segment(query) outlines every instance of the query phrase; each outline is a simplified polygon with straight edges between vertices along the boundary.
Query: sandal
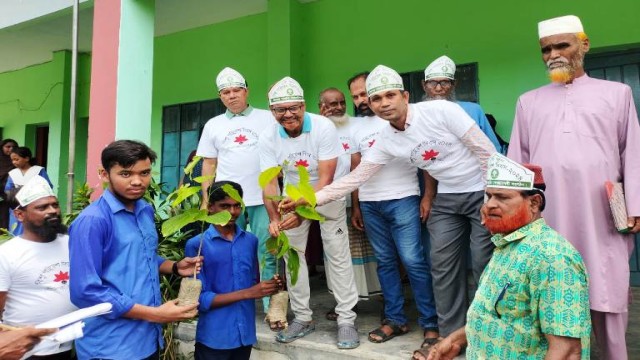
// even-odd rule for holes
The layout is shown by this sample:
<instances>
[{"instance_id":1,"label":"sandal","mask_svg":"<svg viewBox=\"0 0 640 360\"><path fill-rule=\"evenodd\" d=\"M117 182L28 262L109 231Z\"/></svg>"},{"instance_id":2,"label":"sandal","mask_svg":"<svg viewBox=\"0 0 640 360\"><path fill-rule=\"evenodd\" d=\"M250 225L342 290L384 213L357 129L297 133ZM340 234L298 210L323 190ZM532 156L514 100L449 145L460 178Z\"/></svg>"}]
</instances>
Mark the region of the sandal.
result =
<instances>
[{"instance_id":1,"label":"sandal","mask_svg":"<svg viewBox=\"0 0 640 360\"><path fill-rule=\"evenodd\" d=\"M283 343L288 343L303 337L307 335L315 330L315 325L312 321L306 322L301 321L294 319L288 327L288 328L279 332L276 336L276 341Z\"/></svg>"},{"instance_id":2,"label":"sandal","mask_svg":"<svg viewBox=\"0 0 640 360\"><path fill-rule=\"evenodd\" d=\"M418 354L422 356L422 358L427 359L429 355L429 349L426 349L422 348L414 351L411 359L413 360L418 359L416 356L416 354Z\"/></svg>"},{"instance_id":3,"label":"sandal","mask_svg":"<svg viewBox=\"0 0 640 360\"><path fill-rule=\"evenodd\" d=\"M380 327L376 329L369 332L368 339L370 342L377 343L382 343L392 339L394 337L403 335L409 332L408 326L404 325L400 326L389 322L390 321L385 320ZM389 334L387 334L382 330L384 326L391 328L392 332ZM379 337L379 339L373 338L372 335Z\"/></svg>"},{"instance_id":4,"label":"sandal","mask_svg":"<svg viewBox=\"0 0 640 360\"><path fill-rule=\"evenodd\" d=\"M352 349L356 348L360 345L359 336L355 325L351 324L342 324L338 326L338 340L337 345L338 349Z\"/></svg>"}]
</instances>

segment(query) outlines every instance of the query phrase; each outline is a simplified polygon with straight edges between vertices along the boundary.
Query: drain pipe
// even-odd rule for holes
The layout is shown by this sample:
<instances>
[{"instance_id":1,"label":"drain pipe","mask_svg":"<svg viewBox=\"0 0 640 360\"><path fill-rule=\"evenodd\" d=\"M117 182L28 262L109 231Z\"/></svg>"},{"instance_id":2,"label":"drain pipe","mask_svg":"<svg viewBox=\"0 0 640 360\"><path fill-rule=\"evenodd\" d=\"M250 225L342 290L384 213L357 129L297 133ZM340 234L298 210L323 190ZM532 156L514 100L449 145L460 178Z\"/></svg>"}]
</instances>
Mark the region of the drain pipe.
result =
<instances>
[{"instance_id":1,"label":"drain pipe","mask_svg":"<svg viewBox=\"0 0 640 360\"><path fill-rule=\"evenodd\" d=\"M74 177L75 152L76 134L76 94L77 72L78 35L78 22L79 0L74 0L73 7L72 41L72 53L70 97L70 110L69 133L68 163L66 205L66 213L68 214L72 212L73 199Z\"/></svg>"}]
</instances>

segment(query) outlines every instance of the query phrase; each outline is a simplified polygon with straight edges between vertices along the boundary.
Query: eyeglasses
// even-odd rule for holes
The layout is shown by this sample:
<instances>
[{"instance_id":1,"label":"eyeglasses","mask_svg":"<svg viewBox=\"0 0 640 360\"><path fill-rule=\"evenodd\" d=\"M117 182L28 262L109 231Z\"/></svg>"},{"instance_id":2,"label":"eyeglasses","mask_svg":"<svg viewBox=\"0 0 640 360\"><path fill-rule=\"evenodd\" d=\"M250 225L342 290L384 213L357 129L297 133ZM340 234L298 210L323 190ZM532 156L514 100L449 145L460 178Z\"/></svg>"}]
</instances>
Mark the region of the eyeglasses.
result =
<instances>
[{"instance_id":1,"label":"eyeglasses","mask_svg":"<svg viewBox=\"0 0 640 360\"><path fill-rule=\"evenodd\" d=\"M503 299L508 288L512 285L510 281L507 281L503 288L502 289L495 303L494 304L494 309L499 319L501 318L501 314L498 311L497 307L499 302Z\"/></svg>"},{"instance_id":2,"label":"eyeglasses","mask_svg":"<svg viewBox=\"0 0 640 360\"><path fill-rule=\"evenodd\" d=\"M301 110L302 106L303 105L293 105L295 106L285 107L275 107L270 109L276 114L279 115L284 115L288 110L291 114L295 114L297 113Z\"/></svg>"},{"instance_id":3,"label":"eyeglasses","mask_svg":"<svg viewBox=\"0 0 640 360\"><path fill-rule=\"evenodd\" d=\"M436 88L438 84L439 85L443 88L448 88L452 86L453 82L453 80L442 80L438 81L434 80L429 80L427 81L426 82L426 86L430 88Z\"/></svg>"}]
</instances>

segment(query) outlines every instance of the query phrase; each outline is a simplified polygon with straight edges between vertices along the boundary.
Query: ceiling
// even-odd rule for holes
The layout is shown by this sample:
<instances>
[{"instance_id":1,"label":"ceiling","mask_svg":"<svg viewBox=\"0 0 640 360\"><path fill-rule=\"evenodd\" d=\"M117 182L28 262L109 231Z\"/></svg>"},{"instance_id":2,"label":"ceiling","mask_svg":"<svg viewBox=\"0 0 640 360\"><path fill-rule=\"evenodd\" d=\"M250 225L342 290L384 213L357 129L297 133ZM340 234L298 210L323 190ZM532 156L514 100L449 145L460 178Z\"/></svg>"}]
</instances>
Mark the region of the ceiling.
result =
<instances>
[{"instance_id":1,"label":"ceiling","mask_svg":"<svg viewBox=\"0 0 640 360\"><path fill-rule=\"evenodd\" d=\"M71 0L2 0L3 4L0 4L0 52L0 73L19 69L51 60L53 51L71 49L72 19ZM267 11L267 0L241 0L241 6L238 5L239 1L229 0L156 0L155 29L156 36L160 36ZM80 52L88 52L91 48L93 16L93 0L81 0L79 16L79 26L78 47ZM32 20L26 21L19 17L29 12ZM298 0L304 4L315 0ZM45 8L41 4L48 4Z\"/></svg>"}]
</instances>

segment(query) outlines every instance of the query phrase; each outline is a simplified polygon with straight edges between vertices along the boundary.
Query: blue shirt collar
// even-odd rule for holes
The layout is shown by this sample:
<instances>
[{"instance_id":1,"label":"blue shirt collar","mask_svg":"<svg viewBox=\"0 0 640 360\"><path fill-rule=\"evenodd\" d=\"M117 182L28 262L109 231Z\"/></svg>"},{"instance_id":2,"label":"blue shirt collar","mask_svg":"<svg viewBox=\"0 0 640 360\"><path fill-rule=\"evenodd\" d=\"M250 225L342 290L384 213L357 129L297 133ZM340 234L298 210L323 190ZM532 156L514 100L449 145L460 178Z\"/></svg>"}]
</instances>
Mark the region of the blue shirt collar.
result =
<instances>
[{"instance_id":1,"label":"blue shirt collar","mask_svg":"<svg viewBox=\"0 0 640 360\"><path fill-rule=\"evenodd\" d=\"M129 211L121 201L120 201L108 188L104 190L102 197L104 198L113 214L117 213L121 211ZM140 199L135 202L135 205L133 213L138 214L141 209L147 204L144 200Z\"/></svg>"},{"instance_id":2,"label":"blue shirt collar","mask_svg":"<svg viewBox=\"0 0 640 360\"><path fill-rule=\"evenodd\" d=\"M311 118L309 114L310 113L305 112L304 116L303 121L302 133L309 133L311 130L312 125L311 122ZM280 124L278 125L279 135L283 138L290 138L290 137L286 132L284 128Z\"/></svg>"},{"instance_id":3,"label":"blue shirt collar","mask_svg":"<svg viewBox=\"0 0 640 360\"><path fill-rule=\"evenodd\" d=\"M250 105L248 105L246 109L241 112L237 114L232 113L229 109L226 110L225 115L228 119L232 119L233 117L240 116L249 116L251 112L252 112L254 108Z\"/></svg>"}]
</instances>

